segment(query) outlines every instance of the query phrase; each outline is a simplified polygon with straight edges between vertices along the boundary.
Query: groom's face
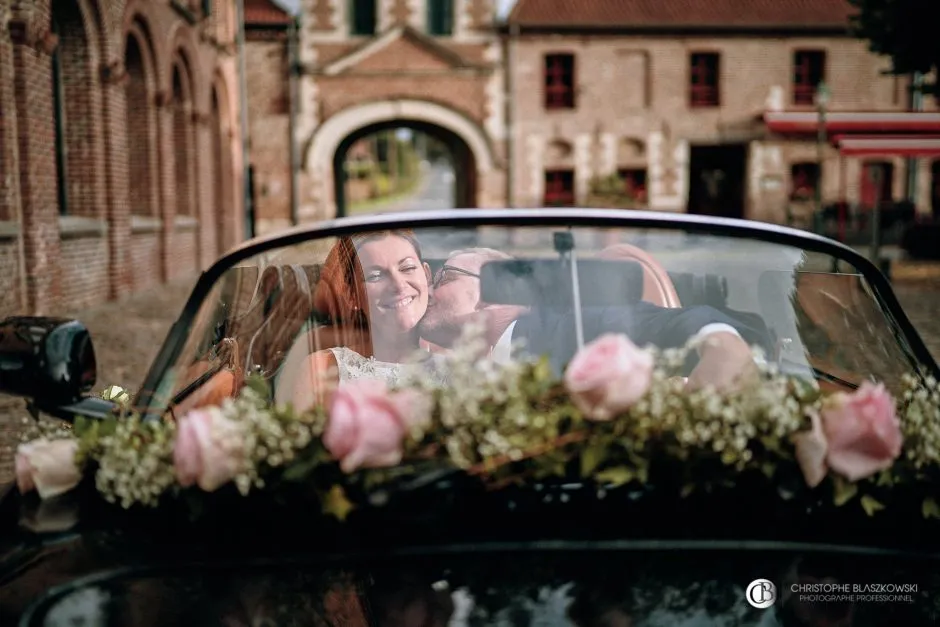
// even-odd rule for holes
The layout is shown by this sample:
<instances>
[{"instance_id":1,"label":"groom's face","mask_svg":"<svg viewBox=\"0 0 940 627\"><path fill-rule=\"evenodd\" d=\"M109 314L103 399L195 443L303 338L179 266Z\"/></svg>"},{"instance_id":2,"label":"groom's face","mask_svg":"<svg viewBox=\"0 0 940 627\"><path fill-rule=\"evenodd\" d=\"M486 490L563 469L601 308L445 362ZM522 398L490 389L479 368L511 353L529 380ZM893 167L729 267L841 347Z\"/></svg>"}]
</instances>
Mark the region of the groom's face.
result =
<instances>
[{"instance_id":1,"label":"groom's face","mask_svg":"<svg viewBox=\"0 0 940 627\"><path fill-rule=\"evenodd\" d=\"M449 258L435 277L431 295L426 313L419 325L421 336L430 341L440 343L443 336L450 336L455 333L459 334L460 328L468 317L480 308L480 285L478 276L483 260L477 255L468 253Z\"/></svg>"}]
</instances>

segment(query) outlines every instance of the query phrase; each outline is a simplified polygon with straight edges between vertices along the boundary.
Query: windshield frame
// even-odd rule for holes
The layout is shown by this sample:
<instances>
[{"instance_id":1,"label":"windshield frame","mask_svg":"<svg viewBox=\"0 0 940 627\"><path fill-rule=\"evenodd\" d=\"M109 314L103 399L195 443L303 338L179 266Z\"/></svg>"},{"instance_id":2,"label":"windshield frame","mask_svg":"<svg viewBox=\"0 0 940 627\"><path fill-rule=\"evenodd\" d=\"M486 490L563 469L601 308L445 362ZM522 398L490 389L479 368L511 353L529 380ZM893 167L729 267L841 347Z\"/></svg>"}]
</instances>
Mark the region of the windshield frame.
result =
<instances>
[{"instance_id":1,"label":"windshield frame","mask_svg":"<svg viewBox=\"0 0 940 627\"><path fill-rule=\"evenodd\" d=\"M189 336L191 325L203 303L224 273L241 261L273 249L322 238L337 237L373 230L408 228L417 230L443 227L472 228L483 226L536 227L568 226L610 228L658 229L757 241L793 247L829 256L853 265L870 285L876 300L886 315L901 331L920 365L928 369L930 374L940 379L940 367L903 309L888 280L874 263L851 247L814 233L776 224L720 217L631 210L570 208L541 208L537 209L456 209L403 212L340 218L296 227L283 232L247 241L216 260L198 279L180 314L167 335L149 370L133 403L145 418L157 418L165 408L153 407L154 396L164 372L179 356Z\"/></svg>"}]
</instances>

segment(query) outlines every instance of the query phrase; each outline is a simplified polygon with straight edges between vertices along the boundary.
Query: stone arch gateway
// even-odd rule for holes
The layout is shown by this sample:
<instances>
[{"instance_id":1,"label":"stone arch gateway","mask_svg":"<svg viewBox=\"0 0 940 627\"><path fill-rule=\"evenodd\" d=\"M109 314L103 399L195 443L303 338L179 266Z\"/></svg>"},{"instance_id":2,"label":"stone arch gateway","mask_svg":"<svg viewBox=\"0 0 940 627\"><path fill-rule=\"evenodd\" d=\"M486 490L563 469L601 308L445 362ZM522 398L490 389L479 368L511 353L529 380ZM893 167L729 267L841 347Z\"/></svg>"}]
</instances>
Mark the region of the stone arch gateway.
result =
<instances>
[{"instance_id":1,"label":"stone arch gateway","mask_svg":"<svg viewBox=\"0 0 940 627\"><path fill-rule=\"evenodd\" d=\"M486 206L491 203L488 190L494 189L494 176L499 169L490 140L478 124L460 113L440 104L416 99L394 99L354 105L335 114L318 126L309 141L302 164L307 188L300 213L313 219L331 218L342 214L341 178L338 174L336 164L341 159L352 140L379 129L399 126L408 127L441 137L453 147L455 162L459 181L472 187L458 196L466 200L457 202L466 206Z\"/></svg>"}]
</instances>

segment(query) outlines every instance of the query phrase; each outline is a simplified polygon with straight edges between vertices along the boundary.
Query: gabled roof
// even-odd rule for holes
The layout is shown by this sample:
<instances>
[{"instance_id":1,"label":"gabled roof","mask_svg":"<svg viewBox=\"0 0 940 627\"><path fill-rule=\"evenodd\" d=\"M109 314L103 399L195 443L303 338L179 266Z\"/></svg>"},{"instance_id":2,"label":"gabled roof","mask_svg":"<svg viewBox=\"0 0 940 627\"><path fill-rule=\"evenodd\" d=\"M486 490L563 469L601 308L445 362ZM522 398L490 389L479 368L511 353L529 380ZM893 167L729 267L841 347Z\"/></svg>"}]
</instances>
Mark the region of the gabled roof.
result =
<instances>
[{"instance_id":1,"label":"gabled roof","mask_svg":"<svg viewBox=\"0 0 940 627\"><path fill-rule=\"evenodd\" d=\"M323 73L330 75L342 72L380 53L394 44L403 41L408 42L422 49L430 55L440 60L442 64L452 67L469 67L473 65L456 52L438 43L433 39L417 31L409 26L399 25L388 30L384 33L343 55L322 68Z\"/></svg>"},{"instance_id":2,"label":"gabled roof","mask_svg":"<svg viewBox=\"0 0 940 627\"><path fill-rule=\"evenodd\" d=\"M848 28L849 18L858 11L845 0L519 0L507 19L508 24L524 27L553 28L564 30L583 28L621 28L654 29L683 28L711 29Z\"/></svg>"},{"instance_id":3,"label":"gabled roof","mask_svg":"<svg viewBox=\"0 0 940 627\"><path fill-rule=\"evenodd\" d=\"M273 0L245 0L244 9L245 12L244 19L246 26L287 26L291 24L293 19L289 13Z\"/></svg>"}]
</instances>

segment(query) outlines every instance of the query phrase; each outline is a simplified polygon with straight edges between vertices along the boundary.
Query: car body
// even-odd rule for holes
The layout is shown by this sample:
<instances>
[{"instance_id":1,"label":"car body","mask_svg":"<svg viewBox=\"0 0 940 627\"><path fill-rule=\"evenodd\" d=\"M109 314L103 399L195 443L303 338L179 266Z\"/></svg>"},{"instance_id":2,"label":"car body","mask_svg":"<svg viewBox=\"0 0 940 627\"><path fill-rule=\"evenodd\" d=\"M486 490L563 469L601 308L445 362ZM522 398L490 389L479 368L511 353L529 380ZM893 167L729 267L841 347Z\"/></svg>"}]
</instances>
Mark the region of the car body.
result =
<instances>
[{"instance_id":1,"label":"car body","mask_svg":"<svg viewBox=\"0 0 940 627\"><path fill-rule=\"evenodd\" d=\"M893 493L886 510L867 517L861 506L832 503L829 492L806 490L796 464L766 483L757 472L675 494L685 479L607 483L547 470L546 476L513 475L496 488L465 468L422 466L405 477L383 477L381 486L343 484L357 508L353 515L324 516L325 488L345 481L334 471L317 487L276 473L268 488L176 491L157 507L120 507L101 498L101 480L86 476L75 489L45 500L9 485L0 505L0 623L14 625L373 625L522 624L629 625L928 625L940 618L936 520L920 514L932 497L932 473ZM285 372L300 338L316 338L302 346L304 357L362 337L336 330L338 317L312 306L331 251L344 236L408 228L420 242L434 282L444 285L444 265L453 250L483 247L512 253L516 261L471 274L490 303L581 313L554 329L545 365L561 380L572 357L605 333L591 326L595 310L646 303L661 309L703 308L735 326L782 375L810 382L818 394L848 399L874 379L898 399L904 399L904 381L940 379L940 370L879 270L852 249L816 235L773 225L688 215L588 209L483 209L376 215L321 223L246 243L204 271L131 404L141 422L171 423L237 396L249 380L270 392L269 405L290 401ZM29 397L35 412L88 422L125 419L127 408L88 393L94 383L94 354L86 331L75 321L20 317L1 323L0 361L9 373L2 391ZM686 382L692 367L681 362L675 372ZM425 352L447 351L426 342Z\"/></svg>"}]
</instances>

